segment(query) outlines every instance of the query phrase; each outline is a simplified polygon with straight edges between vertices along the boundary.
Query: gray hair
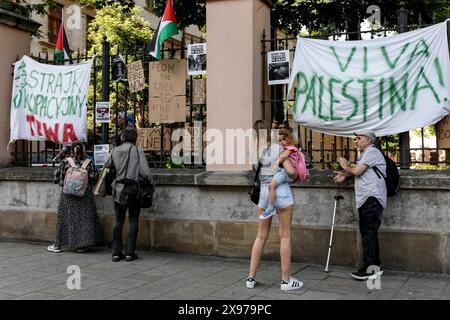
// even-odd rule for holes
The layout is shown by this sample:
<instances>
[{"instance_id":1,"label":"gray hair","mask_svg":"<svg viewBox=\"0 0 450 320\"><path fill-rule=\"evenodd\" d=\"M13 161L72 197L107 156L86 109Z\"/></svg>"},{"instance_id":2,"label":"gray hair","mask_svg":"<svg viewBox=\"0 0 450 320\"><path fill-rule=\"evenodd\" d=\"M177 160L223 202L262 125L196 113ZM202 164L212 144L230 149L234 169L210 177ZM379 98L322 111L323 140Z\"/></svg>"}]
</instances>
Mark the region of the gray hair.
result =
<instances>
[{"instance_id":1,"label":"gray hair","mask_svg":"<svg viewBox=\"0 0 450 320\"><path fill-rule=\"evenodd\" d=\"M137 140L137 131L133 128L125 128L122 133L121 136L121 140L123 143L128 142L135 144Z\"/></svg>"}]
</instances>

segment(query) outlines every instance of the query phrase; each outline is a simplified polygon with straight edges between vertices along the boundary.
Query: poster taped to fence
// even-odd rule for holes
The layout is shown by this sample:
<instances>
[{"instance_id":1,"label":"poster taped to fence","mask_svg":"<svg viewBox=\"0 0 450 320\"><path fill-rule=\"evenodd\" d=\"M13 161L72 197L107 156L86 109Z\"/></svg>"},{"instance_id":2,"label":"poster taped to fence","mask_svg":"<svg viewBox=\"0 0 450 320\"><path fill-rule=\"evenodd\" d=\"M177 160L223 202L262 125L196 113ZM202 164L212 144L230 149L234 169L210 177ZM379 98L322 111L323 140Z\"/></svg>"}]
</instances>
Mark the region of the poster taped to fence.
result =
<instances>
[{"instance_id":1,"label":"poster taped to fence","mask_svg":"<svg viewBox=\"0 0 450 320\"><path fill-rule=\"evenodd\" d=\"M96 122L97 123L109 123L110 121L110 102L108 101L104 101L106 102L96 102L95 112Z\"/></svg>"},{"instance_id":2,"label":"poster taped to fence","mask_svg":"<svg viewBox=\"0 0 450 320\"><path fill-rule=\"evenodd\" d=\"M145 82L144 71L141 60L127 64L127 73L129 85L129 89L130 93L132 93L143 90L145 87Z\"/></svg>"},{"instance_id":3,"label":"poster taped to fence","mask_svg":"<svg viewBox=\"0 0 450 320\"><path fill-rule=\"evenodd\" d=\"M87 100L92 61L69 65L50 65L38 63L26 55L15 63L14 70L10 120L11 128L10 140L15 141L20 139L36 141L52 141L58 144L87 140Z\"/></svg>"},{"instance_id":4,"label":"poster taped to fence","mask_svg":"<svg viewBox=\"0 0 450 320\"><path fill-rule=\"evenodd\" d=\"M206 104L206 79L193 79L192 82L192 98L193 96L192 104L196 105L201 104Z\"/></svg>"},{"instance_id":5,"label":"poster taped to fence","mask_svg":"<svg viewBox=\"0 0 450 320\"><path fill-rule=\"evenodd\" d=\"M149 97L149 119L150 123L164 123L185 122L186 118L186 60L163 60L161 61L150 62Z\"/></svg>"},{"instance_id":6,"label":"poster taped to fence","mask_svg":"<svg viewBox=\"0 0 450 320\"><path fill-rule=\"evenodd\" d=\"M95 166L102 166L105 164L109 157L109 144L102 144L98 145L94 145L94 158Z\"/></svg>"},{"instance_id":7,"label":"poster taped to fence","mask_svg":"<svg viewBox=\"0 0 450 320\"><path fill-rule=\"evenodd\" d=\"M450 66L447 33L447 21L429 27L393 36L370 40L352 41L340 41L316 40L298 37L289 89L293 89L294 79L297 87L294 108L294 120L302 126L321 132L348 137L353 136L353 132L363 129L371 129L379 136L394 134L404 132L434 124L450 112Z\"/></svg>"},{"instance_id":8,"label":"poster taped to fence","mask_svg":"<svg viewBox=\"0 0 450 320\"><path fill-rule=\"evenodd\" d=\"M123 57L120 55L111 56L112 65L111 68L111 75L112 81L127 81L127 69L123 60Z\"/></svg>"},{"instance_id":9,"label":"poster taped to fence","mask_svg":"<svg viewBox=\"0 0 450 320\"><path fill-rule=\"evenodd\" d=\"M161 151L161 128L142 128L138 130L138 138L136 144L139 148L140 147L145 151ZM170 147L171 132L169 128L163 128L163 151L170 151Z\"/></svg>"},{"instance_id":10,"label":"poster taped to fence","mask_svg":"<svg viewBox=\"0 0 450 320\"><path fill-rule=\"evenodd\" d=\"M267 53L268 69L268 85L285 84L289 84L289 75L290 65L289 54L289 50L283 50L281 51L272 51Z\"/></svg>"},{"instance_id":11,"label":"poster taped to fence","mask_svg":"<svg viewBox=\"0 0 450 320\"><path fill-rule=\"evenodd\" d=\"M188 75L201 75L207 73L207 43L199 43L197 44L192 44L188 45L188 53L187 57L188 65L187 64L188 70Z\"/></svg>"},{"instance_id":12,"label":"poster taped to fence","mask_svg":"<svg viewBox=\"0 0 450 320\"><path fill-rule=\"evenodd\" d=\"M436 129L437 147L440 148L450 148L450 115L447 115L447 116L440 120L436 125Z\"/></svg>"}]
</instances>

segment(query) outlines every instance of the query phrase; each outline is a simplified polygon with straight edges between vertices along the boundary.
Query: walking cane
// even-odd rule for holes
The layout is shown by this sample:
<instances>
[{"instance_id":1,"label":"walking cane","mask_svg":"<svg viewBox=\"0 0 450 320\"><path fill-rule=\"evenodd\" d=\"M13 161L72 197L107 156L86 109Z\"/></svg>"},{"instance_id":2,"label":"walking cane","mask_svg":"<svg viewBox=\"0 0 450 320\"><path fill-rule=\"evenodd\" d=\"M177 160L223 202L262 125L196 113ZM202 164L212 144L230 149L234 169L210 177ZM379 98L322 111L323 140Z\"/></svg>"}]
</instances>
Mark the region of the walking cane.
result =
<instances>
[{"instance_id":1,"label":"walking cane","mask_svg":"<svg viewBox=\"0 0 450 320\"><path fill-rule=\"evenodd\" d=\"M336 195L338 196L334 196L335 202L334 206L334 210L332 220L331 232L330 237L328 252L327 260L325 270L325 272L328 272L329 261L331 252L332 245L333 231L334 231L335 219L337 204L338 200L340 200L344 199L342 195Z\"/></svg>"}]
</instances>

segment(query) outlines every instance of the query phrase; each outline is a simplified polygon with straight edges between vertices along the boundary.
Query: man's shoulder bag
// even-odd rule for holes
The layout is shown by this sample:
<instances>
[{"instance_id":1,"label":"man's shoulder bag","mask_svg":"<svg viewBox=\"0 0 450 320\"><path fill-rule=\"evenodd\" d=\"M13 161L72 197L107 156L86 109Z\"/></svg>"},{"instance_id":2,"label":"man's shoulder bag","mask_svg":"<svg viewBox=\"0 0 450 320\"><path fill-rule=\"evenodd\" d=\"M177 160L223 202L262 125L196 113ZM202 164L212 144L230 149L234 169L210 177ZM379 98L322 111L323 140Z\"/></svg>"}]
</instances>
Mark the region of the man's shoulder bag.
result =
<instances>
[{"instance_id":1,"label":"man's shoulder bag","mask_svg":"<svg viewBox=\"0 0 450 320\"><path fill-rule=\"evenodd\" d=\"M154 186L151 181L150 181L146 178L141 177L140 172L139 173L139 181L138 186L139 184L138 199L140 207L141 208L148 208L152 206L153 202L153 196L155 191ZM138 165L140 171L140 157L139 152L137 147L136 146L136 150L138 158Z\"/></svg>"}]
</instances>

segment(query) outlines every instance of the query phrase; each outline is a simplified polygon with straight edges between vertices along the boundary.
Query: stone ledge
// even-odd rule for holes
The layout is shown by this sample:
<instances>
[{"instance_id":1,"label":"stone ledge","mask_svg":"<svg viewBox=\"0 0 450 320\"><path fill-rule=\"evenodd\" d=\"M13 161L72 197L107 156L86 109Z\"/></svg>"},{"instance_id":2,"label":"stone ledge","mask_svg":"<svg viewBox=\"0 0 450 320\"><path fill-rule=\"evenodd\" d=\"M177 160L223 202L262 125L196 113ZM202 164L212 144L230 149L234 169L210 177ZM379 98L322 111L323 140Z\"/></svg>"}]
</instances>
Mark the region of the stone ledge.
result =
<instances>
[{"instance_id":1,"label":"stone ledge","mask_svg":"<svg viewBox=\"0 0 450 320\"><path fill-rule=\"evenodd\" d=\"M208 172L202 169L152 169L155 182L160 185L187 185L210 186L252 186L254 175L254 171L228 172ZM450 171L418 170L410 170L406 171L401 171L401 189L450 190ZM38 181L49 182L53 181L53 173L56 167L10 167L0 169L0 181ZM332 181L333 171L328 170L311 170L309 179L305 182L293 184L293 188L353 188L353 179L338 185Z\"/></svg>"}]
</instances>

